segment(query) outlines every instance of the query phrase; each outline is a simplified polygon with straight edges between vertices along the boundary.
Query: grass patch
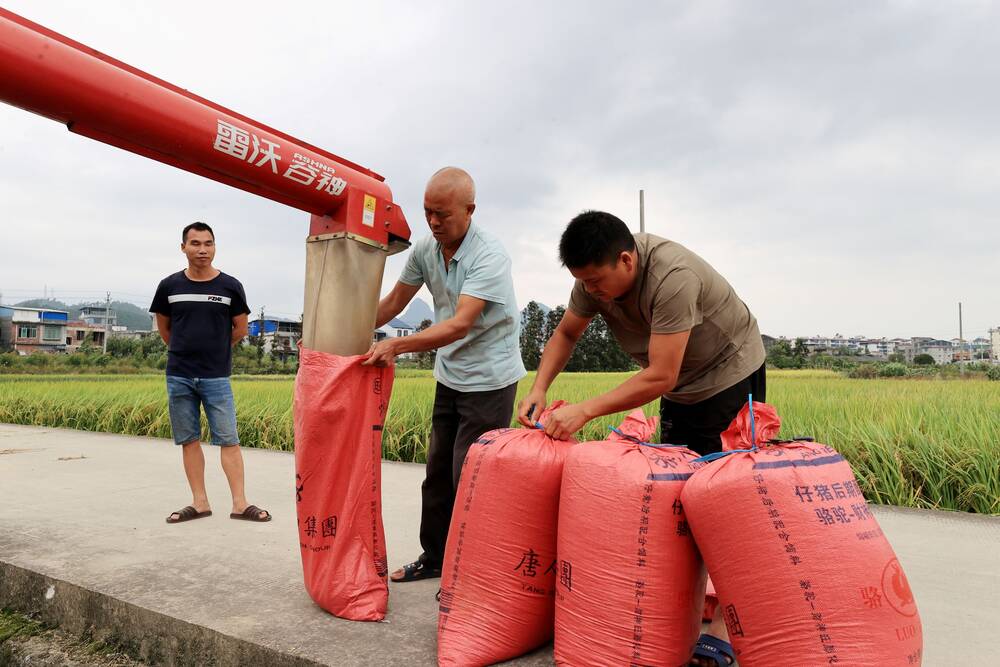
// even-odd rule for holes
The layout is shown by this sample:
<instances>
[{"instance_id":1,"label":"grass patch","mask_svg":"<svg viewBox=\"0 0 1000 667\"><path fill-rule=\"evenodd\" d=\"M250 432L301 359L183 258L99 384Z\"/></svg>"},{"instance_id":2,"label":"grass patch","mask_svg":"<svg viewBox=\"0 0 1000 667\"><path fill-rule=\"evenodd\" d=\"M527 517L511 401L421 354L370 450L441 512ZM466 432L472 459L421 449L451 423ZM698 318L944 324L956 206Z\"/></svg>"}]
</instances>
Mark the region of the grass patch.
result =
<instances>
[{"instance_id":1,"label":"grass patch","mask_svg":"<svg viewBox=\"0 0 1000 667\"><path fill-rule=\"evenodd\" d=\"M10 639L18 637L26 637L35 636L43 633L46 629L44 624L7 609L2 609L0 612L0 645Z\"/></svg>"}]
</instances>

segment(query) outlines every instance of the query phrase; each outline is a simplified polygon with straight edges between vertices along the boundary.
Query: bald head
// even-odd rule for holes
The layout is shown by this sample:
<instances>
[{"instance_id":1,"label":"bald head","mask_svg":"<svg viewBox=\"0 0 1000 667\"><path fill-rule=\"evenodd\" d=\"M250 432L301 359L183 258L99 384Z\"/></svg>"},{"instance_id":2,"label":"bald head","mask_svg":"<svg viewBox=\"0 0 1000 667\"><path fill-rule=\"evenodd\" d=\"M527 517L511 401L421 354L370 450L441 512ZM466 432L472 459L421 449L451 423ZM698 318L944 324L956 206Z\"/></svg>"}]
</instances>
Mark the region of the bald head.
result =
<instances>
[{"instance_id":1,"label":"bald head","mask_svg":"<svg viewBox=\"0 0 1000 667\"><path fill-rule=\"evenodd\" d=\"M451 166L440 169L434 173L428 182L426 189L428 194L433 191L435 195L450 195L455 197L457 203L465 205L475 205L475 185L471 176L463 169Z\"/></svg>"},{"instance_id":2,"label":"bald head","mask_svg":"<svg viewBox=\"0 0 1000 667\"><path fill-rule=\"evenodd\" d=\"M425 190L424 201L425 216L431 231L435 238L443 247L451 249L457 248L467 233L475 207L475 185L470 175L462 169L454 167L446 167L437 171L430 179Z\"/></svg>"}]
</instances>

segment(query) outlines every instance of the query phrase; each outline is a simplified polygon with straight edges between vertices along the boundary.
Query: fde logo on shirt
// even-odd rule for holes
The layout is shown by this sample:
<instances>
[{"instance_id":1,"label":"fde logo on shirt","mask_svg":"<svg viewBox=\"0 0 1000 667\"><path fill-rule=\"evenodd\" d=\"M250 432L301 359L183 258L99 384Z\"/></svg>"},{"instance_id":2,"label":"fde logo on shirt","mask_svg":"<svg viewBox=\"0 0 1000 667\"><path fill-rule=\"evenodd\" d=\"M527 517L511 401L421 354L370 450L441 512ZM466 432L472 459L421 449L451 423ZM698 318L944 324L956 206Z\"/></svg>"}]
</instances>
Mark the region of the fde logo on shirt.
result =
<instances>
[{"instance_id":1,"label":"fde logo on shirt","mask_svg":"<svg viewBox=\"0 0 1000 667\"><path fill-rule=\"evenodd\" d=\"M223 302L223 298L219 296L211 295L207 296L208 301L217 302Z\"/></svg>"}]
</instances>

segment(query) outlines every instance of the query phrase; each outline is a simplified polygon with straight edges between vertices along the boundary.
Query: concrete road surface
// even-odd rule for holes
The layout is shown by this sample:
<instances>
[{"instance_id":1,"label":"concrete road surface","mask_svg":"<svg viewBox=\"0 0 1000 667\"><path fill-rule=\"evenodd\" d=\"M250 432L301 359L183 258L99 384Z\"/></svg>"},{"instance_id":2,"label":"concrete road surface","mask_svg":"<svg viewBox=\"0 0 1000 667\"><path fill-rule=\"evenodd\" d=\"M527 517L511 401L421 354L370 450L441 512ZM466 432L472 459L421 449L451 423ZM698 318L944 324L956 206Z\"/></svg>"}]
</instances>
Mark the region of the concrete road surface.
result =
<instances>
[{"instance_id":1,"label":"concrete road surface","mask_svg":"<svg viewBox=\"0 0 1000 667\"><path fill-rule=\"evenodd\" d=\"M294 464L290 453L244 449L249 501L273 512L274 521L263 525L229 520L229 492L214 449L206 447L207 482L215 516L171 527L164 523L166 515L190 502L177 447L165 440L0 424L0 606L39 611L71 631L105 634L129 643L148 660L167 664L370 665L434 665L438 580L390 586L390 611L384 623L355 623L331 617L312 602L302 586L293 492ZM919 604L925 639L925 665L1000 665L1000 518L873 506L906 571ZM417 557L422 465L383 462L384 515L390 570ZM510 663L520 665L552 665L551 647Z\"/></svg>"}]
</instances>

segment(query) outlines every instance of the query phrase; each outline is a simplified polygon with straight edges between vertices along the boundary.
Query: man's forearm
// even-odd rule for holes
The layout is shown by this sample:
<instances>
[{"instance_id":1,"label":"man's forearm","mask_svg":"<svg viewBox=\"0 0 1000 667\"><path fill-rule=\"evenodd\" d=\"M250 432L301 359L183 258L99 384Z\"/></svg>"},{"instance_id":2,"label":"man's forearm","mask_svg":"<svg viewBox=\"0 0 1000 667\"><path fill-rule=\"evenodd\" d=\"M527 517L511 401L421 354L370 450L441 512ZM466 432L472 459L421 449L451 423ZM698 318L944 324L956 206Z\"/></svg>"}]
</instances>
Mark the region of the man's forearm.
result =
<instances>
[{"instance_id":1,"label":"man's forearm","mask_svg":"<svg viewBox=\"0 0 1000 667\"><path fill-rule=\"evenodd\" d=\"M393 339L393 344L396 355L412 352L420 352L440 348L464 337L468 334L469 327L453 319L449 319L431 326L420 332L409 336Z\"/></svg>"},{"instance_id":2,"label":"man's forearm","mask_svg":"<svg viewBox=\"0 0 1000 667\"><path fill-rule=\"evenodd\" d=\"M642 406L660 397L674 388L678 378L666 376L651 367L642 370L614 389L608 392L582 402L581 406L589 419L632 409Z\"/></svg>"},{"instance_id":3,"label":"man's forearm","mask_svg":"<svg viewBox=\"0 0 1000 667\"><path fill-rule=\"evenodd\" d=\"M532 388L546 392L554 379L564 368L572 354L576 341L557 329L544 348L543 352Z\"/></svg>"},{"instance_id":4,"label":"man's forearm","mask_svg":"<svg viewBox=\"0 0 1000 667\"><path fill-rule=\"evenodd\" d=\"M392 296L380 300L377 311L375 327L379 328L397 316L402 310L402 306L398 304Z\"/></svg>"}]
</instances>

